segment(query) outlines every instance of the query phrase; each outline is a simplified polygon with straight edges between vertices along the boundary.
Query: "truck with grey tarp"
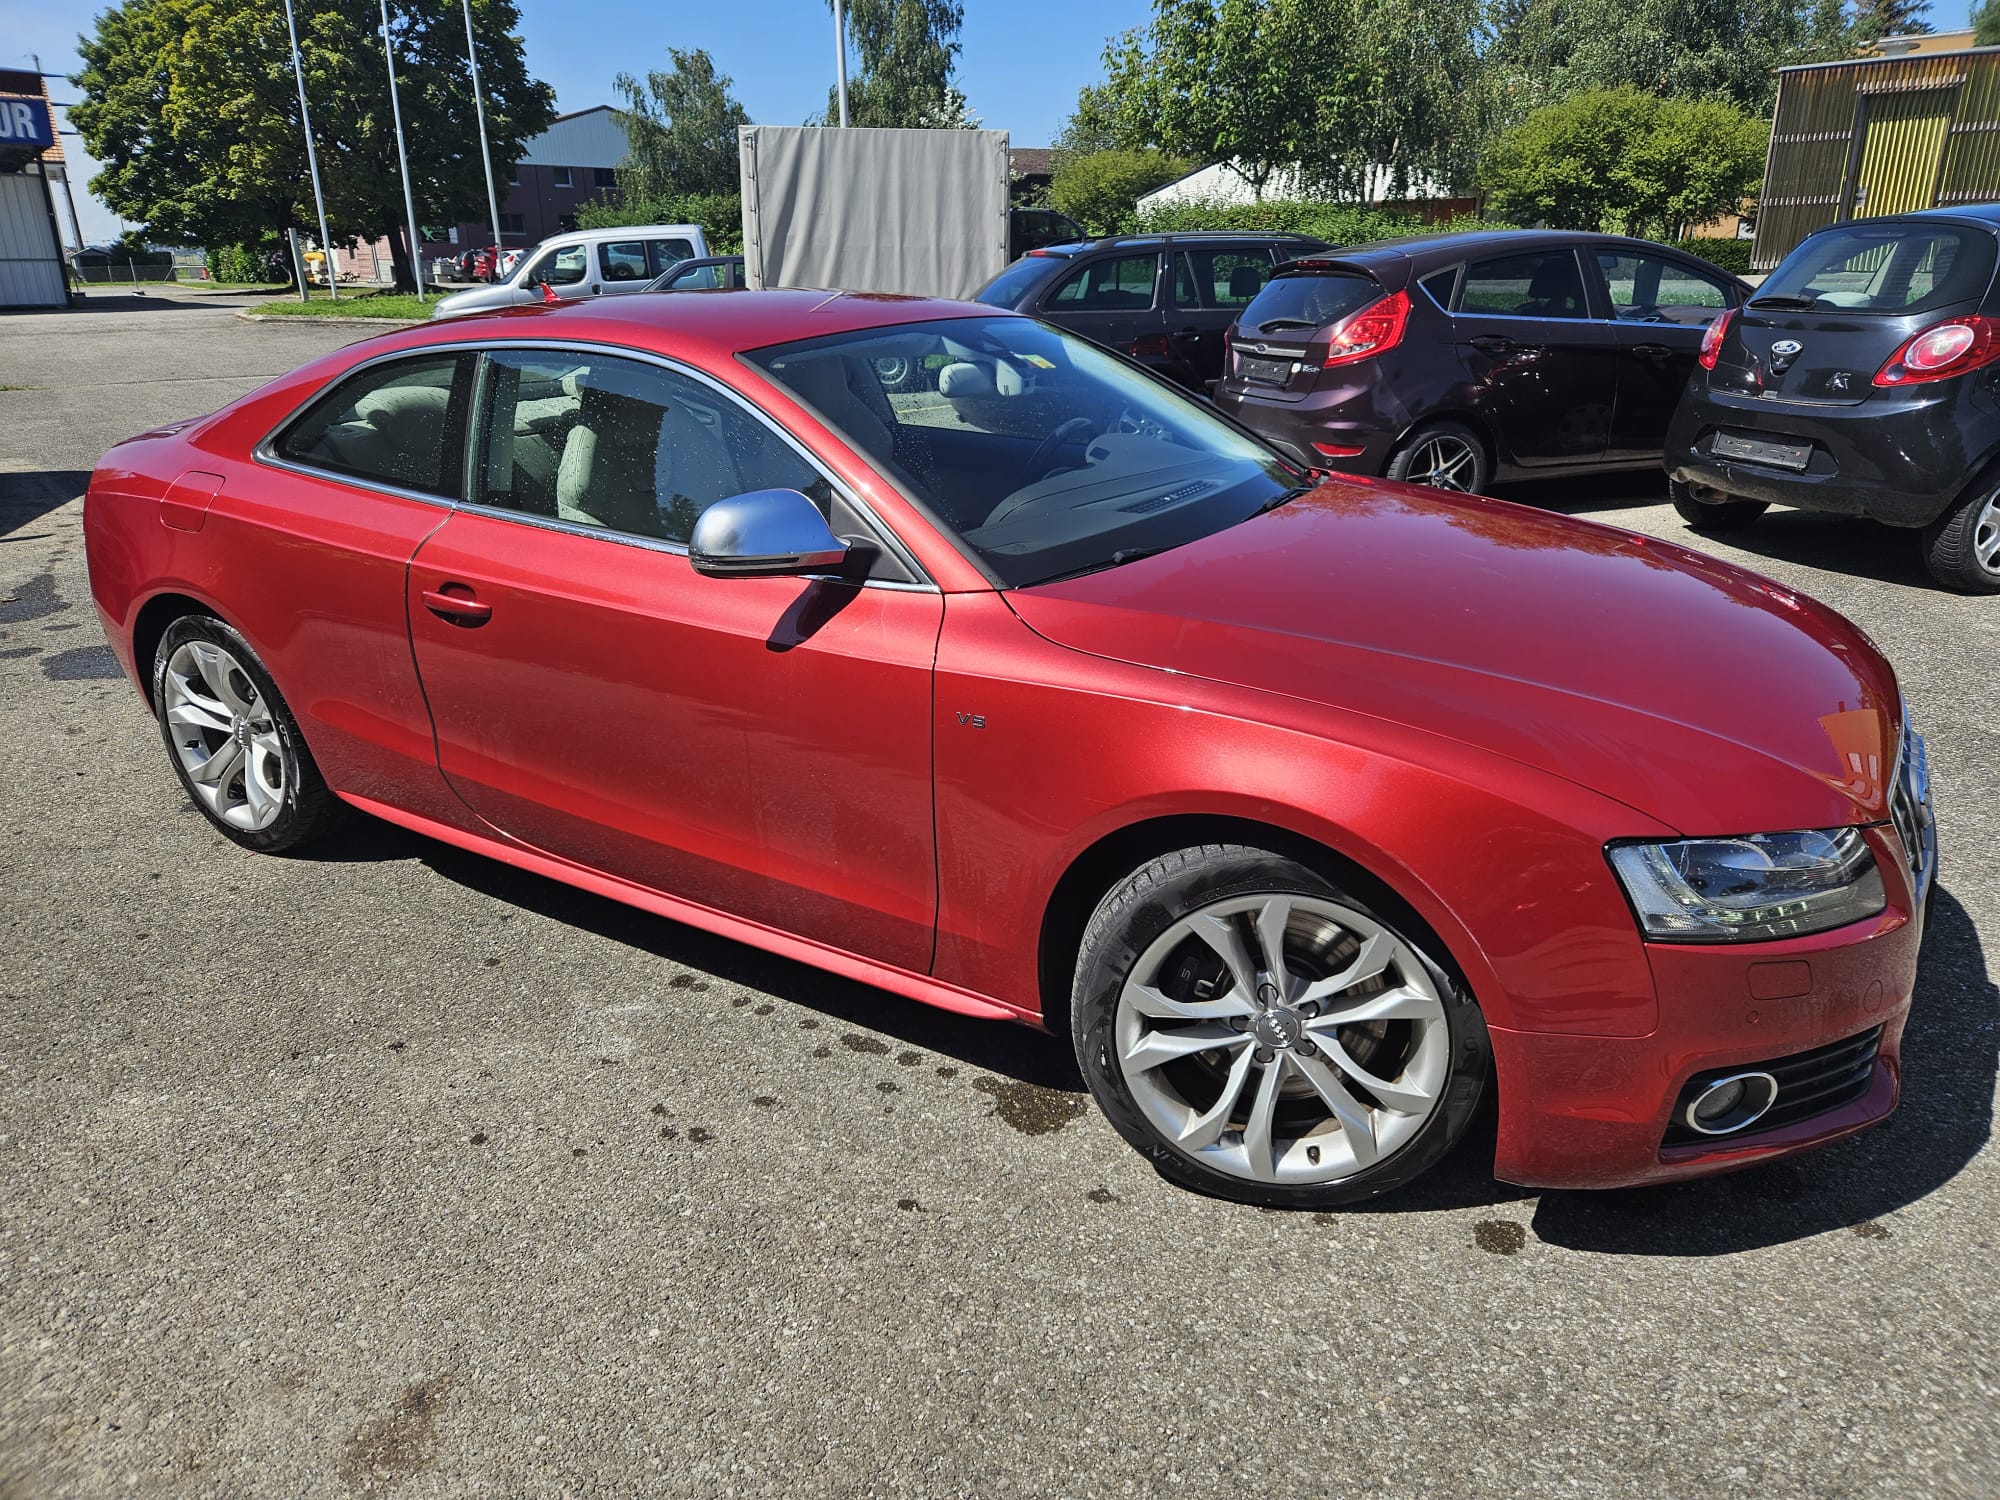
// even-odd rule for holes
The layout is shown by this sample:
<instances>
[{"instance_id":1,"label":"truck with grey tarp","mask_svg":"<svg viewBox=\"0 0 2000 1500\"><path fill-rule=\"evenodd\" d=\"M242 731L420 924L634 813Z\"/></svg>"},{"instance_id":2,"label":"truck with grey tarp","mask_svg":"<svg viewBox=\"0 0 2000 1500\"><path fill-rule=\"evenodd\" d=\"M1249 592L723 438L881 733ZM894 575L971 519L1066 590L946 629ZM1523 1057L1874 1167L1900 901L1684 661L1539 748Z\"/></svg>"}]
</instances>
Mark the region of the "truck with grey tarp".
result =
<instances>
[{"instance_id":1,"label":"truck with grey tarp","mask_svg":"<svg viewBox=\"0 0 2000 1500\"><path fill-rule=\"evenodd\" d=\"M1003 131L756 126L738 128L746 279L750 287L805 287L969 298L1006 265L1008 248L1009 136Z\"/></svg>"}]
</instances>

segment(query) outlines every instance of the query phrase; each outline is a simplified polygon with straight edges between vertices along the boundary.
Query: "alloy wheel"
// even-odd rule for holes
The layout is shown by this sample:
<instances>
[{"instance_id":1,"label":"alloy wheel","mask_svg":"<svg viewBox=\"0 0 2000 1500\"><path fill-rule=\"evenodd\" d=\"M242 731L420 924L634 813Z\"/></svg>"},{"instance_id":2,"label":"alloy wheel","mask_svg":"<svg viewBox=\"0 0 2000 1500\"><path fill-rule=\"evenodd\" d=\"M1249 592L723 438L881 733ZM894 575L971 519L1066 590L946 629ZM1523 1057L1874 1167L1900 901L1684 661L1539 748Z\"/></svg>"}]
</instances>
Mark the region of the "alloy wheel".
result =
<instances>
[{"instance_id":1,"label":"alloy wheel","mask_svg":"<svg viewBox=\"0 0 2000 1500\"><path fill-rule=\"evenodd\" d=\"M1988 573L2000 575L2000 491L1986 498L1973 525L1972 552L1978 566Z\"/></svg>"},{"instance_id":2,"label":"alloy wheel","mask_svg":"<svg viewBox=\"0 0 2000 1500\"><path fill-rule=\"evenodd\" d=\"M1451 1037L1443 1002L1428 968L1409 944L1366 914L1331 899L1280 892L1225 897L1175 921L1140 953L1118 995L1113 1041L1122 1078L1151 1125L1178 1150L1212 1171L1253 1182L1302 1186L1337 1182L1372 1167L1415 1138L1439 1107L1450 1077Z\"/></svg>"},{"instance_id":3,"label":"alloy wheel","mask_svg":"<svg viewBox=\"0 0 2000 1500\"><path fill-rule=\"evenodd\" d=\"M1406 476L1409 482L1459 492L1469 491L1480 456L1464 439L1449 433L1437 433L1423 439L1413 452Z\"/></svg>"},{"instance_id":4,"label":"alloy wheel","mask_svg":"<svg viewBox=\"0 0 2000 1500\"><path fill-rule=\"evenodd\" d=\"M235 828L252 833L268 828L283 811L285 790L291 780L285 747L273 717L241 663L225 648L209 641L191 640L180 645L169 658L162 680L162 710L176 755L192 790L213 815Z\"/></svg>"}]
</instances>

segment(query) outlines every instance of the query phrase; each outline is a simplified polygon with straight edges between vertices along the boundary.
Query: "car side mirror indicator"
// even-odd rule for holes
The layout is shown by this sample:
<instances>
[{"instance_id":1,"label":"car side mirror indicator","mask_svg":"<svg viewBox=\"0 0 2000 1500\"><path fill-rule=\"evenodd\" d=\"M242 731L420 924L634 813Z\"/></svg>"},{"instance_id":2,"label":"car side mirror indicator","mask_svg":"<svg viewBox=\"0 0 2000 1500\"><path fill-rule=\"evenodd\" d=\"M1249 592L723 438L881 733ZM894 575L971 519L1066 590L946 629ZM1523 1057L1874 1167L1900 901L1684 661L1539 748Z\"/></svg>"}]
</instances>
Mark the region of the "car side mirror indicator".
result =
<instances>
[{"instance_id":1,"label":"car side mirror indicator","mask_svg":"<svg viewBox=\"0 0 2000 1500\"><path fill-rule=\"evenodd\" d=\"M834 535L818 507L804 493L789 489L765 489L729 497L706 507L697 520L689 543L690 562L697 572L711 576L789 576L838 570L848 558L849 545Z\"/></svg>"}]
</instances>

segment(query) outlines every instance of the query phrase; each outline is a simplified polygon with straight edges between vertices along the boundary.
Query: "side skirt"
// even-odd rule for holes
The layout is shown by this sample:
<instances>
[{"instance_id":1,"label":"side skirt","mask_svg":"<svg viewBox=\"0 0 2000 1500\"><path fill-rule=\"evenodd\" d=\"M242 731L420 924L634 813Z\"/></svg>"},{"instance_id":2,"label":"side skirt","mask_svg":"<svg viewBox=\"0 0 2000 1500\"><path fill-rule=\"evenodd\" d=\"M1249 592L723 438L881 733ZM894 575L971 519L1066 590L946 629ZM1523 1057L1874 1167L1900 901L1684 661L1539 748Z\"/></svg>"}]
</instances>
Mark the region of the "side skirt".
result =
<instances>
[{"instance_id":1,"label":"side skirt","mask_svg":"<svg viewBox=\"0 0 2000 1500\"><path fill-rule=\"evenodd\" d=\"M984 1019L1015 1021L1040 1027L1039 1015L916 973L868 959L609 876L520 845L457 829L364 797L342 792L342 799L368 814L423 835L654 914L954 1013Z\"/></svg>"}]
</instances>

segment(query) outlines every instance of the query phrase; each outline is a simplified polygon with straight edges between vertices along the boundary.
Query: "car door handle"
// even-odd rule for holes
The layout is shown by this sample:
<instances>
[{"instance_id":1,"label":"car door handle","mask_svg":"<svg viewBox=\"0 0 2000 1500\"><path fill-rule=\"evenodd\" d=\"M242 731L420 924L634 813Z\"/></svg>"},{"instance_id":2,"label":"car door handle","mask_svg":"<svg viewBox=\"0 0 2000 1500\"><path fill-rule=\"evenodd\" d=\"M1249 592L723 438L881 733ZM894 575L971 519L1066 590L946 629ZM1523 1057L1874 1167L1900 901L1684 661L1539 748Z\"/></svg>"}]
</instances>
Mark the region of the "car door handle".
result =
<instances>
[{"instance_id":1,"label":"car door handle","mask_svg":"<svg viewBox=\"0 0 2000 1500\"><path fill-rule=\"evenodd\" d=\"M444 589L466 589L464 585L448 585L438 590L426 590L421 594L422 603L435 615L450 622L468 625L484 624L492 616L492 607L473 596L469 590L462 593L445 592Z\"/></svg>"},{"instance_id":2,"label":"car door handle","mask_svg":"<svg viewBox=\"0 0 2000 1500\"><path fill-rule=\"evenodd\" d=\"M1195 327L1185 327L1177 330L1176 336L1182 338L1197 338L1201 336L1202 330Z\"/></svg>"},{"instance_id":3,"label":"car door handle","mask_svg":"<svg viewBox=\"0 0 2000 1500\"><path fill-rule=\"evenodd\" d=\"M1476 336L1469 340L1472 346L1484 352L1493 353L1506 353L1515 347L1514 341L1506 336L1489 334Z\"/></svg>"},{"instance_id":4,"label":"car door handle","mask_svg":"<svg viewBox=\"0 0 2000 1500\"><path fill-rule=\"evenodd\" d=\"M1672 356L1673 350L1667 346L1654 343L1640 343L1631 346L1631 351L1635 354L1649 358L1665 358Z\"/></svg>"}]
</instances>

